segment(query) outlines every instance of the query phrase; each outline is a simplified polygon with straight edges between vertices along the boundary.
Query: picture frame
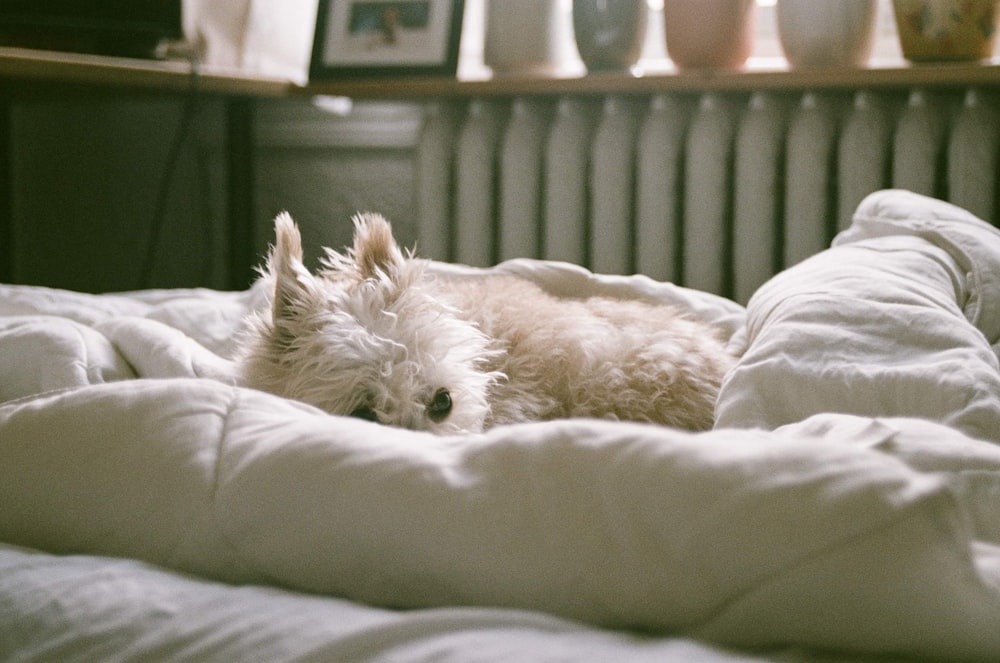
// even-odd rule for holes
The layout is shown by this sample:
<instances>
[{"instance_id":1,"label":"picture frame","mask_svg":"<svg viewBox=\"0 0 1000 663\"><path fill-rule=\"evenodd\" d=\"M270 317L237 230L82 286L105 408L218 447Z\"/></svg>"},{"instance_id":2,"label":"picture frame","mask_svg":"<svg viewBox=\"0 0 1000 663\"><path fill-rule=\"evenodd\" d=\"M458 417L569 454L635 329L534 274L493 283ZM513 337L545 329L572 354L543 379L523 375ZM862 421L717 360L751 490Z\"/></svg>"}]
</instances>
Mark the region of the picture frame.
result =
<instances>
[{"instance_id":1,"label":"picture frame","mask_svg":"<svg viewBox=\"0 0 1000 663\"><path fill-rule=\"evenodd\" d=\"M319 0L315 34L310 65L309 77L312 82L345 78L411 76L454 76L457 71L458 57L464 7L464 0Z\"/></svg>"}]
</instances>

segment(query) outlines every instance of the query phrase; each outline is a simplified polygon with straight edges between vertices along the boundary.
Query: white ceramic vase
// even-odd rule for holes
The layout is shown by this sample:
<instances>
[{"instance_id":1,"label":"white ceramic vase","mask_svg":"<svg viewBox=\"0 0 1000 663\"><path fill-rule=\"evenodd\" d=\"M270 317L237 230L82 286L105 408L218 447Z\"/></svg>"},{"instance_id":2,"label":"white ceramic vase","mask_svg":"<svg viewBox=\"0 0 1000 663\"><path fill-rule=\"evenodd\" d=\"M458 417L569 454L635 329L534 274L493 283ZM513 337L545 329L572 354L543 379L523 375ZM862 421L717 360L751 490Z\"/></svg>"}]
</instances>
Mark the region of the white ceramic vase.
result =
<instances>
[{"instance_id":1,"label":"white ceramic vase","mask_svg":"<svg viewBox=\"0 0 1000 663\"><path fill-rule=\"evenodd\" d=\"M486 0L486 10L483 62L496 73L516 72L541 73L551 73L564 68L574 50L573 41L571 6L556 0Z\"/></svg>"},{"instance_id":2,"label":"white ceramic vase","mask_svg":"<svg viewBox=\"0 0 1000 663\"><path fill-rule=\"evenodd\" d=\"M874 38L877 4L875 0L778 0L776 7L779 39L786 58L792 68L800 69L806 68L864 67L871 55Z\"/></svg>"}]
</instances>

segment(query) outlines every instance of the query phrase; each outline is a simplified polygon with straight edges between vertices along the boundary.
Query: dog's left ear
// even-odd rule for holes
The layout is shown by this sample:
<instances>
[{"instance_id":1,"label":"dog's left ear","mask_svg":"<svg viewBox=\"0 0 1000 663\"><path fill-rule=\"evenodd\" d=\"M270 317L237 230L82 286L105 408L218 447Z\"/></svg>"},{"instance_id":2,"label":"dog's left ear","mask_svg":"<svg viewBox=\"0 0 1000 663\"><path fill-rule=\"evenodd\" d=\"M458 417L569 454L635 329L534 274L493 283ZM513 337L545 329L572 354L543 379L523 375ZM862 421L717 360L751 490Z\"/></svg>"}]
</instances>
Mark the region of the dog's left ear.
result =
<instances>
[{"instance_id":1,"label":"dog's left ear","mask_svg":"<svg viewBox=\"0 0 1000 663\"><path fill-rule=\"evenodd\" d=\"M374 213L362 213L353 217L355 230L352 256L362 279L378 278L381 273L392 279L396 278L405 262L405 258L393 236L390 223L381 215Z\"/></svg>"},{"instance_id":2,"label":"dog's left ear","mask_svg":"<svg viewBox=\"0 0 1000 663\"><path fill-rule=\"evenodd\" d=\"M275 323L293 317L296 309L300 308L305 294L315 288L315 279L304 264L300 233L292 218L286 211L277 216L274 222L275 232L275 244L268 257L267 270L274 282L274 292L272 306L273 319Z\"/></svg>"}]
</instances>

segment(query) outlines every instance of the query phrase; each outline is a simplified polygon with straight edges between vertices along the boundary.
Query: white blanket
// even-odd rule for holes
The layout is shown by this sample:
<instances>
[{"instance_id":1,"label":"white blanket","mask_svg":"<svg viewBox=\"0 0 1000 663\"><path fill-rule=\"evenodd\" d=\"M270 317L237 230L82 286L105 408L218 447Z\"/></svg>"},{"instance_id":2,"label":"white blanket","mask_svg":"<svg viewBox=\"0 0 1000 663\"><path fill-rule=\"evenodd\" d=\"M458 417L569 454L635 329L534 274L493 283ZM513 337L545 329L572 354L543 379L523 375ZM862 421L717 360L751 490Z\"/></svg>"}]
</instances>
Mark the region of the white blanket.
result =
<instances>
[{"instance_id":1,"label":"white blanket","mask_svg":"<svg viewBox=\"0 0 1000 663\"><path fill-rule=\"evenodd\" d=\"M728 376L717 410L717 425L773 428L821 412L844 412L872 416L918 416L949 424L975 437L1000 443L1000 231L959 208L902 191L876 193L861 204L851 228L837 237L833 247L785 271L760 288L748 304L748 319L737 340L743 350L741 364Z\"/></svg>"},{"instance_id":2,"label":"white blanket","mask_svg":"<svg viewBox=\"0 0 1000 663\"><path fill-rule=\"evenodd\" d=\"M791 644L850 652L920 655L940 659L997 660L1000 655L1000 447L981 440L1000 432L1000 393L995 349L1000 335L1000 233L954 208L901 192L883 192L863 203L856 224L826 256L805 262L764 287L745 312L728 301L636 277L600 277L563 265L518 260L502 266L564 293L602 292L678 303L719 327L745 353L724 387L718 409L720 428L697 435L653 426L580 420L502 427L480 436L440 438L327 415L307 406L229 384L228 343L243 311L261 304L261 293L167 292L93 296L10 286L0 288L0 410L0 541L56 552L82 552L137 558L197 575L233 582L271 583L392 608L474 605L525 608L608 627L690 635L743 648Z\"/></svg>"}]
</instances>

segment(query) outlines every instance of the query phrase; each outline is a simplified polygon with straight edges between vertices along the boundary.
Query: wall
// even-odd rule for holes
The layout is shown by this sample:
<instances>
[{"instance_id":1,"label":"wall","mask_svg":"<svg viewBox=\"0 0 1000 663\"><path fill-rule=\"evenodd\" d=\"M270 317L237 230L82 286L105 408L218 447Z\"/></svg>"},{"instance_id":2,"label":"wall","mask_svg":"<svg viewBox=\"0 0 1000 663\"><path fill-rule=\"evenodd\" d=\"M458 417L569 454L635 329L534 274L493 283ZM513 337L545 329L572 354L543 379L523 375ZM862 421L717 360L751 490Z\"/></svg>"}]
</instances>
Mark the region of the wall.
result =
<instances>
[{"instance_id":1,"label":"wall","mask_svg":"<svg viewBox=\"0 0 1000 663\"><path fill-rule=\"evenodd\" d=\"M290 212L301 228L308 263L314 267L323 246L338 249L350 244L352 235L351 216L359 211L379 212L391 221L401 243L411 246L416 236L413 211L415 171L414 155L422 118L422 106L415 104L393 103L352 103L345 99L264 100L257 107L256 142L257 156L256 206L258 214L256 244L261 253L273 239L271 223L275 214L283 210Z\"/></svg>"},{"instance_id":2,"label":"wall","mask_svg":"<svg viewBox=\"0 0 1000 663\"><path fill-rule=\"evenodd\" d=\"M150 286L222 286L226 281L226 235L223 113L221 104L205 99L192 111L190 133L180 150L162 214L156 212L172 147L183 116L183 101L156 97L118 98L40 98L12 103L10 110L11 233L9 263L13 281L90 291L124 290ZM154 238L154 218L161 216L162 232Z\"/></svg>"},{"instance_id":3,"label":"wall","mask_svg":"<svg viewBox=\"0 0 1000 663\"><path fill-rule=\"evenodd\" d=\"M10 107L11 226L4 251L12 281L95 292L154 287L230 287L227 209L226 114L223 100L199 97L178 155L162 213L158 213L159 199L186 108L182 99L153 96L58 98L46 96L15 101ZM357 210L379 211L392 219L403 242L413 242L413 154L419 131L422 107L410 104L331 104L331 100L284 99L258 102L255 109L255 190L235 193L251 197L255 211L252 248L259 261L271 241L271 222L277 211L289 210L300 223L311 264L324 245L339 248L351 241L350 216Z\"/></svg>"}]
</instances>

